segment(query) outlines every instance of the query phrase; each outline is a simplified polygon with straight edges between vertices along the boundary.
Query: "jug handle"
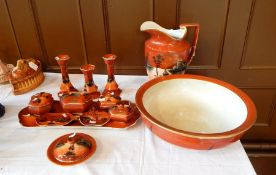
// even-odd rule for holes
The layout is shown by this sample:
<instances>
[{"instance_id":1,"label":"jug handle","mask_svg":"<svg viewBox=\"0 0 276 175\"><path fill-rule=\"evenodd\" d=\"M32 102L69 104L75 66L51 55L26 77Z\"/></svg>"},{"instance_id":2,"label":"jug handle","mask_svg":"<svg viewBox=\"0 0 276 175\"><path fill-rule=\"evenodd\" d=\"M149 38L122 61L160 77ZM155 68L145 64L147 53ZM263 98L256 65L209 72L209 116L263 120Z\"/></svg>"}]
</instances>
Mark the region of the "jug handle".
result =
<instances>
[{"instance_id":1,"label":"jug handle","mask_svg":"<svg viewBox=\"0 0 276 175\"><path fill-rule=\"evenodd\" d=\"M191 47L190 53L188 59L187 65L189 65L195 55L195 52L197 44L199 32L200 26L198 23L185 23L183 24L182 25L181 23L180 28L184 27L188 28L189 27L194 27L195 29L194 33L193 40Z\"/></svg>"}]
</instances>

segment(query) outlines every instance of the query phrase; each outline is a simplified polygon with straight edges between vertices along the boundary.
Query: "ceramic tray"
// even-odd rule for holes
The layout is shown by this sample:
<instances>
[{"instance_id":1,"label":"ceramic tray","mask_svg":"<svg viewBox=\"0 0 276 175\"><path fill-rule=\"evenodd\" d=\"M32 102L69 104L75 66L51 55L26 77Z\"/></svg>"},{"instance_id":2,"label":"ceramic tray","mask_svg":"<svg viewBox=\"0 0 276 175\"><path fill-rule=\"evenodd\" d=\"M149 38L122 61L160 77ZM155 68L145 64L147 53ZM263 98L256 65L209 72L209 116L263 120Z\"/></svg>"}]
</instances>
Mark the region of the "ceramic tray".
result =
<instances>
[{"instance_id":1,"label":"ceramic tray","mask_svg":"<svg viewBox=\"0 0 276 175\"><path fill-rule=\"evenodd\" d=\"M107 129L126 129L132 126L136 123L140 116L140 114L136 107L132 117L126 122L111 120L107 123L102 126L84 126L78 121L80 120L75 120L63 126L49 126L51 125L46 126L38 125L36 119L40 116L36 115L33 115L29 113L28 107L25 107L19 112L18 116L20 124L25 127L60 127L75 127L88 128ZM54 113L67 113L65 112L64 112L59 102L60 101L54 101L53 107L51 111L49 112ZM75 114L71 114L76 117L77 117L83 114L81 113L77 113Z\"/></svg>"}]
</instances>

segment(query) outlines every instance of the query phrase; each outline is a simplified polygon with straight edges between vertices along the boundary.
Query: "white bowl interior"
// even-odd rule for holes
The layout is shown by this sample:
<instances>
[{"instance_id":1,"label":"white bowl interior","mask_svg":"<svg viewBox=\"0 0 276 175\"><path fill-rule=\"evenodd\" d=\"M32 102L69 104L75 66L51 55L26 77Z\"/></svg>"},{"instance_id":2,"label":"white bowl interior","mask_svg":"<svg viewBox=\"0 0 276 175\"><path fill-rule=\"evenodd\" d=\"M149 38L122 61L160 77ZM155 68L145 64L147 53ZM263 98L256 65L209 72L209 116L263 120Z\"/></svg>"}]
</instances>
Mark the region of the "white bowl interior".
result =
<instances>
[{"instance_id":1,"label":"white bowl interior","mask_svg":"<svg viewBox=\"0 0 276 175\"><path fill-rule=\"evenodd\" d=\"M185 131L208 134L225 132L236 128L242 124L245 120L247 115L247 107L241 98L229 89L214 83L206 81L194 79L171 79L155 84L146 91L142 99L145 108L150 115L160 122L172 127Z\"/></svg>"}]
</instances>

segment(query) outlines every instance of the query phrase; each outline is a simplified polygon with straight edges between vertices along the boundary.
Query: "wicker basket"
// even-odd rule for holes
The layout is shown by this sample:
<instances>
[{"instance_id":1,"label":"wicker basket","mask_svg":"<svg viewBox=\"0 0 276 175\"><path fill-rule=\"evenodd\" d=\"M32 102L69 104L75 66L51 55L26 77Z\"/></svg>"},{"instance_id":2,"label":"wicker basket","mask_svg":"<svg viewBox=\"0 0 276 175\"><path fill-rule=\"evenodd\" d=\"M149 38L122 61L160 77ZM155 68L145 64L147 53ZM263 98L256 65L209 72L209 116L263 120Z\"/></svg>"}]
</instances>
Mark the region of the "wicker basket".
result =
<instances>
[{"instance_id":1,"label":"wicker basket","mask_svg":"<svg viewBox=\"0 0 276 175\"><path fill-rule=\"evenodd\" d=\"M14 95L19 95L27 92L33 89L34 89L40 85L44 80L44 75L42 71L42 66L40 62L40 61L37 60L38 64L38 69L32 74L25 77L21 79L16 79L10 78L10 82L13 86L13 89Z\"/></svg>"}]
</instances>

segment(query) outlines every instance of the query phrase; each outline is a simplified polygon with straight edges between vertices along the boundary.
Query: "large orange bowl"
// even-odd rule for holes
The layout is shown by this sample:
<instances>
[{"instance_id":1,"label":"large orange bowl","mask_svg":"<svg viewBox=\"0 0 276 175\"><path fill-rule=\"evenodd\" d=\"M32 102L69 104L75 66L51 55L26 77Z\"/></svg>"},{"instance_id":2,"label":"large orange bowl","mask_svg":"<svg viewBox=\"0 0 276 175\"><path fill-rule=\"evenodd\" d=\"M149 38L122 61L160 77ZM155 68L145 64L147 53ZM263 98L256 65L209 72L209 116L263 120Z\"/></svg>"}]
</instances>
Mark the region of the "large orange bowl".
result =
<instances>
[{"instance_id":1,"label":"large orange bowl","mask_svg":"<svg viewBox=\"0 0 276 175\"><path fill-rule=\"evenodd\" d=\"M137 106L142 115L142 119L145 124L150 130L161 138L171 143L188 148L199 149L212 149L222 147L240 139L244 132L250 128L254 123L256 119L256 109L254 104L250 98L241 90L230 84L216 79L197 75L181 74L183 75L172 75L156 78L147 82L140 87L136 94L136 100Z\"/></svg>"}]
</instances>

